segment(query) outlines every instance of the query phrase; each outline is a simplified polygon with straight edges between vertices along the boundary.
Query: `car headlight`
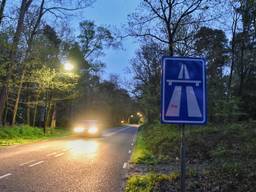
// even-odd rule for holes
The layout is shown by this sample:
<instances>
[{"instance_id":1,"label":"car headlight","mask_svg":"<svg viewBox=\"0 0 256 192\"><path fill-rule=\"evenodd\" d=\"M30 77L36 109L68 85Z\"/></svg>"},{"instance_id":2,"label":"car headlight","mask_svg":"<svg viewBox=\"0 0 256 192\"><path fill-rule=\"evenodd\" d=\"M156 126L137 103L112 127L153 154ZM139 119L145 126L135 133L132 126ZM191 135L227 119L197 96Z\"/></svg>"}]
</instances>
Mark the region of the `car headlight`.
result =
<instances>
[{"instance_id":1,"label":"car headlight","mask_svg":"<svg viewBox=\"0 0 256 192\"><path fill-rule=\"evenodd\" d=\"M85 131L85 128L81 127L75 127L74 130L75 133L81 133Z\"/></svg>"},{"instance_id":2,"label":"car headlight","mask_svg":"<svg viewBox=\"0 0 256 192\"><path fill-rule=\"evenodd\" d=\"M91 134L96 134L98 132L98 128L96 127L91 127L88 129L88 133Z\"/></svg>"}]
</instances>

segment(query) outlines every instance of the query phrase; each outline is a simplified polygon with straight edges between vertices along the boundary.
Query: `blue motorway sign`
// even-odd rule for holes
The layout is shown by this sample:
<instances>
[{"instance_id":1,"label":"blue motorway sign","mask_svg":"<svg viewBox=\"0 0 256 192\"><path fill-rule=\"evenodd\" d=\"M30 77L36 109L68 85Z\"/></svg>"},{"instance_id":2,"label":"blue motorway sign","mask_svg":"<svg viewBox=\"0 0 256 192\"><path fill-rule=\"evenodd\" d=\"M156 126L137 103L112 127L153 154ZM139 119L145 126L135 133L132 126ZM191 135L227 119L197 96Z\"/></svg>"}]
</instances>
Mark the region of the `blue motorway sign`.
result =
<instances>
[{"instance_id":1,"label":"blue motorway sign","mask_svg":"<svg viewBox=\"0 0 256 192\"><path fill-rule=\"evenodd\" d=\"M207 113L206 90L205 63L204 59L199 58L177 57L163 57L162 62L162 74L161 93L161 122L167 124L205 124L207 120Z\"/></svg>"}]
</instances>

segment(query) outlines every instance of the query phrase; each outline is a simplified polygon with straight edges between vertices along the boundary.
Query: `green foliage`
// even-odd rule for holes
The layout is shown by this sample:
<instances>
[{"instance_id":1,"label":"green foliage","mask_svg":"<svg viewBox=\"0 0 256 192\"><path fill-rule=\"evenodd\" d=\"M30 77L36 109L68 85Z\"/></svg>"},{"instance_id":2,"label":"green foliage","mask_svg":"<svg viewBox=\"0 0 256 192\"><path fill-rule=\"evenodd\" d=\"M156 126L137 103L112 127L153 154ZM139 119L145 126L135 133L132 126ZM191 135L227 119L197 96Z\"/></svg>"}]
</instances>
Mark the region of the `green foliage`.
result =
<instances>
[{"instance_id":1,"label":"green foliage","mask_svg":"<svg viewBox=\"0 0 256 192\"><path fill-rule=\"evenodd\" d=\"M89 21L87 20L80 23L80 34L78 37L80 41L81 49L83 53L85 58L90 59L88 58L95 59L92 57L98 57L98 56L103 54L103 49L105 48L118 46L118 44L116 40L111 32L108 28L101 26L97 26L93 21Z\"/></svg>"},{"instance_id":2,"label":"green foliage","mask_svg":"<svg viewBox=\"0 0 256 192\"><path fill-rule=\"evenodd\" d=\"M141 48L137 52L135 57L132 61L132 69L134 76L135 80L135 92L138 98L139 103L146 116L147 121L153 122L157 118L158 118L160 102L160 83L161 69L161 65L159 65L159 61L161 60L161 56L165 53L164 47L154 42L146 43L141 46Z\"/></svg>"},{"instance_id":3,"label":"green foliage","mask_svg":"<svg viewBox=\"0 0 256 192\"><path fill-rule=\"evenodd\" d=\"M136 163L144 163L151 164L159 162L164 163L164 162L175 161L176 157L178 157L179 151L179 146L178 142L179 140L178 138L179 134L176 127L171 125L162 125L158 122L157 121L153 124L149 124L143 125L140 129L138 136L138 139L136 143L134 154L131 159Z\"/></svg>"},{"instance_id":4,"label":"green foliage","mask_svg":"<svg viewBox=\"0 0 256 192\"><path fill-rule=\"evenodd\" d=\"M219 191L223 192L230 191L242 192L245 191L254 191L256 184L256 168L255 164L256 154L256 135L255 128L256 124L253 120L252 122L217 124L210 124L206 126L186 126L187 165L188 169L187 184L187 191ZM136 144L134 152L137 159L145 157L144 153L149 152L154 157L157 164L168 164L170 167L178 165L174 158L179 156L179 131L174 127L166 125L160 125L157 121L153 124L148 124L141 128L139 132L138 140ZM149 191L175 191L179 190L179 180L175 182L168 180L160 184L155 180L149 179L147 175L134 177L132 181L133 185L128 183L128 186L141 190L135 183L139 184L140 178L144 183L149 182L148 186L152 186ZM147 161L137 161L135 163L149 164Z\"/></svg>"},{"instance_id":5,"label":"green foliage","mask_svg":"<svg viewBox=\"0 0 256 192\"><path fill-rule=\"evenodd\" d=\"M148 149L148 148L145 143L145 140L141 132L139 132L137 136L135 147L131 157L131 161L134 163L141 164L153 164L157 163L157 162L153 155Z\"/></svg>"},{"instance_id":6,"label":"green foliage","mask_svg":"<svg viewBox=\"0 0 256 192\"><path fill-rule=\"evenodd\" d=\"M27 126L29 125L15 125L17 126L8 127L4 127L0 128L0 146L11 145L15 144L26 143L44 139L48 138L57 137L61 137L69 134L69 131L64 129L57 129L57 128L45 134L44 133L42 128Z\"/></svg>"},{"instance_id":7,"label":"green foliage","mask_svg":"<svg viewBox=\"0 0 256 192\"><path fill-rule=\"evenodd\" d=\"M34 138L43 136L43 134L42 129L32 127L25 125L22 126L6 127L0 129L0 138L3 139L7 139L24 138Z\"/></svg>"},{"instance_id":8,"label":"green foliage","mask_svg":"<svg viewBox=\"0 0 256 192\"><path fill-rule=\"evenodd\" d=\"M125 190L125 192L141 192L166 191L173 191L173 187L169 184L172 183L176 183L178 178L179 178L179 174L176 172L172 172L171 174L167 175L161 175L153 173L151 173L144 175L136 175L129 177Z\"/></svg>"}]
</instances>

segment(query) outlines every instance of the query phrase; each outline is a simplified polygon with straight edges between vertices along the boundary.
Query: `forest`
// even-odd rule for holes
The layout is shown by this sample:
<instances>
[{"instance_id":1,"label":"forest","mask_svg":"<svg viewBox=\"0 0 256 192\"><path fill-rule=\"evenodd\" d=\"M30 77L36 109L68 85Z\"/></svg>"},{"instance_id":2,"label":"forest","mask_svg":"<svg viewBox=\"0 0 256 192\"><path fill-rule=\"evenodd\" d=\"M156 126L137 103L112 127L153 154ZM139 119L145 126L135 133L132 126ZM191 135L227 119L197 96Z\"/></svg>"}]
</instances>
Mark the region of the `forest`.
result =
<instances>
[{"instance_id":1,"label":"forest","mask_svg":"<svg viewBox=\"0 0 256 192\"><path fill-rule=\"evenodd\" d=\"M131 69L135 79L133 91L145 113L148 121L152 122L159 119L160 104L160 94L161 60L162 56L173 56L198 57L205 58L207 63L208 113L209 122L231 122L242 121L250 119L256 119L256 29L256 0L250 0L209 1L205 0L170 1L144 0L136 11L129 15L128 19L127 34L137 39L140 43L140 47L131 63Z\"/></svg>"},{"instance_id":2,"label":"forest","mask_svg":"<svg viewBox=\"0 0 256 192\"><path fill-rule=\"evenodd\" d=\"M81 119L92 119L98 118L107 125L119 125L121 120L126 120L134 110L135 102L126 90L121 85L118 75L112 74L107 80L102 78L102 74L104 69L105 64L99 60L99 56L104 55L104 49L111 48L115 49L120 47L120 43L108 27L98 25L94 21L86 20L80 21L80 29L77 33L69 26L67 21L73 16L79 15L79 11L83 11L94 3L90 0L76 0L71 2L63 0L52 1L42 0L38 1L32 0L24 0L17 2L6 0L0 1L0 53L0 124L4 126L7 125L24 124L35 126L44 127L46 132L47 127L66 127L76 120Z\"/></svg>"},{"instance_id":3,"label":"forest","mask_svg":"<svg viewBox=\"0 0 256 192\"><path fill-rule=\"evenodd\" d=\"M97 25L96 21L84 20L79 23L79 31L74 31L68 23L70 17L93 5L94 1L88 0L77 0L72 2L63 0L50 1L44 0L39 1L23 0L19 3L6 0L2 0L0 12L0 80L0 119L1 125L25 124L43 127L67 126L77 119L100 117L112 125L128 120L129 116L137 111L141 111L149 123L159 119L160 97L161 56L186 56L201 57L206 60L207 74L208 104L208 118L210 122L233 122L255 119L256 115L256 63L256 8L254 0L241 1L237 0L223 1L194 0L186 1L141 1L138 7L133 13L129 14L123 28L115 31L105 26ZM118 75L113 74L107 79L102 77L105 65L100 59L106 49L121 49L124 38L132 38L138 42L139 47L130 63L130 70L132 78L128 83L133 88L122 86L122 80Z\"/></svg>"}]
</instances>

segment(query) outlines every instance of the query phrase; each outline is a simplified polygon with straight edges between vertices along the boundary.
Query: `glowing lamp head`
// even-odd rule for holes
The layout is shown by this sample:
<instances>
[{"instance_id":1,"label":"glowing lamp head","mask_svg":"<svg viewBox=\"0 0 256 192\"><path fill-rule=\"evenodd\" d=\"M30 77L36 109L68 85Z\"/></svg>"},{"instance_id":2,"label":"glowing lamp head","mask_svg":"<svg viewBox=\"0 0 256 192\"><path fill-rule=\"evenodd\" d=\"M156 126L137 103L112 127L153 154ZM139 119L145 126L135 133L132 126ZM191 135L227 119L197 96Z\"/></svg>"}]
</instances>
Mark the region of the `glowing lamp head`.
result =
<instances>
[{"instance_id":1,"label":"glowing lamp head","mask_svg":"<svg viewBox=\"0 0 256 192\"><path fill-rule=\"evenodd\" d=\"M64 64L64 70L67 71L71 71L75 68L74 67L71 63L67 62Z\"/></svg>"},{"instance_id":2,"label":"glowing lamp head","mask_svg":"<svg viewBox=\"0 0 256 192\"><path fill-rule=\"evenodd\" d=\"M96 127L91 127L88 129L88 133L91 134L96 134L98 132L98 128Z\"/></svg>"},{"instance_id":3,"label":"glowing lamp head","mask_svg":"<svg viewBox=\"0 0 256 192\"><path fill-rule=\"evenodd\" d=\"M75 133L82 133L86 130L82 127L75 127L74 130Z\"/></svg>"}]
</instances>

